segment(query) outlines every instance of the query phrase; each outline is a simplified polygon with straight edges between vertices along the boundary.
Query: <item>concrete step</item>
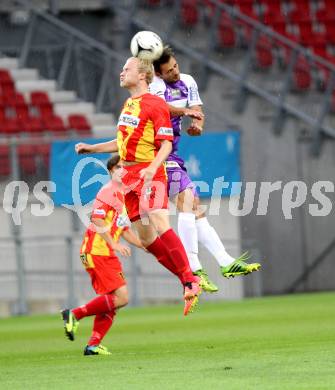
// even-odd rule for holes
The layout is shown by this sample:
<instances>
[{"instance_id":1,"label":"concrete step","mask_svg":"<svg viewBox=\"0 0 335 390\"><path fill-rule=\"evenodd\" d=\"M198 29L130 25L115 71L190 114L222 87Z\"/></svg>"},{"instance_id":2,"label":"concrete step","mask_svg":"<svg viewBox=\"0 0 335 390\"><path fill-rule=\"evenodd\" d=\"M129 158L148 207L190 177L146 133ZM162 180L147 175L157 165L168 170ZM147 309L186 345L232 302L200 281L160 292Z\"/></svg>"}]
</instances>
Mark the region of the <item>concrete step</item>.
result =
<instances>
[{"instance_id":1,"label":"concrete step","mask_svg":"<svg viewBox=\"0 0 335 390\"><path fill-rule=\"evenodd\" d=\"M3 57L1 58L0 59L0 69L16 69L20 66L18 64L18 60L17 58Z\"/></svg>"},{"instance_id":2,"label":"concrete step","mask_svg":"<svg viewBox=\"0 0 335 390\"><path fill-rule=\"evenodd\" d=\"M32 91L39 90L44 91L48 93L56 90L56 82L53 80L21 80L14 83L16 84L16 88L19 92L24 93L31 93Z\"/></svg>"},{"instance_id":3,"label":"concrete step","mask_svg":"<svg viewBox=\"0 0 335 390\"><path fill-rule=\"evenodd\" d=\"M95 111L95 107L94 104L85 102L75 102L71 103L56 103L54 107L54 109L55 113L65 119L71 114L81 114L85 115L91 122L91 118Z\"/></svg>"},{"instance_id":4,"label":"concrete step","mask_svg":"<svg viewBox=\"0 0 335 390\"><path fill-rule=\"evenodd\" d=\"M102 138L114 138L116 135L116 126L100 125L94 125L93 127L92 125L92 130L95 136Z\"/></svg>"},{"instance_id":5,"label":"concrete step","mask_svg":"<svg viewBox=\"0 0 335 390\"><path fill-rule=\"evenodd\" d=\"M93 114L90 119L92 123L93 126L115 126L116 123L115 118L113 114L105 113L95 113L97 114Z\"/></svg>"},{"instance_id":6,"label":"concrete step","mask_svg":"<svg viewBox=\"0 0 335 390\"><path fill-rule=\"evenodd\" d=\"M78 98L75 92L73 91L69 91L62 90L58 91L52 91L49 93L49 97L52 103L53 102L54 104L59 103L72 103L77 102Z\"/></svg>"},{"instance_id":7,"label":"concrete step","mask_svg":"<svg viewBox=\"0 0 335 390\"><path fill-rule=\"evenodd\" d=\"M11 75L15 81L15 82L22 81L29 81L38 80L39 76L37 69L32 69L25 68L21 69L11 69L10 72Z\"/></svg>"}]
</instances>

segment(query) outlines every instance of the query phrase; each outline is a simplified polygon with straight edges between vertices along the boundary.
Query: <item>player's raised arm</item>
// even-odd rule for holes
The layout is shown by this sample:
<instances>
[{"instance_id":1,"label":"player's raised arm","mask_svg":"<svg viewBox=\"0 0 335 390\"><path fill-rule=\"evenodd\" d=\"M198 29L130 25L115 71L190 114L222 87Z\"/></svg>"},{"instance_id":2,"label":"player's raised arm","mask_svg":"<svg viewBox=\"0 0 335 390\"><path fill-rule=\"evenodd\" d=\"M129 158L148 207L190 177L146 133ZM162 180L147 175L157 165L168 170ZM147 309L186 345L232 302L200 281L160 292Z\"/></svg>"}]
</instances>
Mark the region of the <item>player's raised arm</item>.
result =
<instances>
[{"instance_id":1,"label":"player's raised arm","mask_svg":"<svg viewBox=\"0 0 335 390\"><path fill-rule=\"evenodd\" d=\"M197 106L192 106L191 110L199 113L201 115L198 118L194 116L190 125L188 129L187 128L187 133L192 136L197 136L201 135L203 130L205 118L202 109L203 108L199 105L195 105Z\"/></svg>"},{"instance_id":2,"label":"player's raised arm","mask_svg":"<svg viewBox=\"0 0 335 390\"><path fill-rule=\"evenodd\" d=\"M114 140L95 144L79 143L78 142L75 146L75 150L77 154L83 154L102 153L109 153L118 152L117 141L115 138Z\"/></svg>"}]
</instances>

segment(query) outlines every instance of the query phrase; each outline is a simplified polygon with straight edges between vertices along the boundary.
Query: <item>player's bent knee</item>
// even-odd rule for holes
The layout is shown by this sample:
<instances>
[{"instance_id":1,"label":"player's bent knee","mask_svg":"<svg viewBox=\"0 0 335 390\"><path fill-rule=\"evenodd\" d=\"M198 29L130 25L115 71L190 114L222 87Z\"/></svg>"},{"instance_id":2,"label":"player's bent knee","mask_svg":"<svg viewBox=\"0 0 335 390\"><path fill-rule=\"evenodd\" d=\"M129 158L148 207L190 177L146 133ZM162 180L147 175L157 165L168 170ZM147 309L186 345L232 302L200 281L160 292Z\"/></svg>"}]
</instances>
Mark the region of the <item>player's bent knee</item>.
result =
<instances>
[{"instance_id":1,"label":"player's bent knee","mask_svg":"<svg viewBox=\"0 0 335 390\"><path fill-rule=\"evenodd\" d=\"M129 302L129 300L128 295L126 295L121 297L120 298L119 303L119 307L123 307L127 305Z\"/></svg>"}]
</instances>

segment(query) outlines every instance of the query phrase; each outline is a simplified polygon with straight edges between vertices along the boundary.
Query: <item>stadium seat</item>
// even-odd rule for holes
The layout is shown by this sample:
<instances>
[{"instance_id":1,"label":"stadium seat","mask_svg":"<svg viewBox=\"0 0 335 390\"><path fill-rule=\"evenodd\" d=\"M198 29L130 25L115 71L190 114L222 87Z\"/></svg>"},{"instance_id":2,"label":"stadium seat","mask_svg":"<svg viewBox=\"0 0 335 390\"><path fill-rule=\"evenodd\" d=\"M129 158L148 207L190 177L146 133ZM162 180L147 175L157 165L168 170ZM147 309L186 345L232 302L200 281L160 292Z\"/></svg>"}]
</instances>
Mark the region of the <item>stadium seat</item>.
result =
<instances>
[{"instance_id":1,"label":"stadium seat","mask_svg":"<svg viewBox=\"0 0 335 390\"><path fill-rule=\"evenodd\" d=\"M69 115L68 120L69 129L73 130L77 130L79 132L89 132L91 131L91 127L86 118L84 115L76 114L71 114L73 115Z\"/></svg>"},{"instance_id":2,"label":"stadium seat","mask_svg":"<svg viewBox=\"0 0 335 390\"><path fill-rule=\"evenodd\" d=\"M284 35L286 34L286 21L283 15L279 14L268 13L264 15L264 21L263 19L264 24L270 27L279 34Z\"/></svg>"},{"instance_id":3,"label":"stadium seat","mask_svg":"<svg viewBox=\"0 0 335 390\"><path fill-rule=\"evenodd\" d=\"M31 134L38 134L42 133L45 129L45 126L41 118L37 117L28 116L25 121L22 121L22 127L23 131L24 131Z\"/></svg>"},{"instance_id":4,"label":"stadium seat","mask_svg":"<svg viewBox=\"0 0 335 390\"><path fill-rule=\"evenodd\" d=\"M322 8L317 10L315 15L316 17L317 22L322 23L334 22L335 20L335 9L330 8Z\"/></svg>"},{"instance_id":5,"label":"stadium seat","mask_svg":"<svg viewBox=\"0 0 335 390\"><path fill-rule=\"evenodd\" d=\"M52 103L51 103L47 93L42 91L32 91L30 97L31 105L37 108L41 117L45 119L54 115Z\"/></svg>"},{"instance_id":6,"label":"stadium seat","mask_svg":"<svg viewBox=\"0 0 335 390\"><path fill-rule=\"evenodd\" d=\"M15 94L7 96L6 98L6 102L7 108L8 108L12 109L15 113L17 119L20 120L26 120L29 115L29 110L28 106L25 101L23 94L19 93L15 93Z\"/></svg>"},{"instance_id":7,"label":"stadium seat","mask_svg":"<svg viewBox=\"0 0 335 390\"><path fill-rule=\"evenodd\" d=\"M4 69L0 69L0 84L9 83L13 82L13 80L8 70Z\"/></svg>"},{"instance_id":8,"label":"stadium seat","mask_svg":"<svg viewBox=\"0 0 335 390\"><path fill-rule=\"evenodd\" d=\"M5 120L1 122L0 123L0 133L2 133L9 136L11 135L15 135L21 132L22 128L19 121L15 118L5 118Z\"/></svg>"},{"instance_id":9,"label":"stadium seat","mask_svg":"<svg viewBox=\"0 0 335 390\"><path fill-rule=\"evenodd\" d=\"M0 105L0 122L4 121L5 119L5 110L4 106Z\"/></svg>"},{"instance_id":10,"label":"stadium seat","mask_svg":"<svg viewBox=\"0 0 335 390\"><path fill-rule=\"evenodd\" d=\"M335 20L330 22L325 23L326 35L327 42L330 44L335 45Z\"/></svg>"},{"instance_id":11,"label":"stadium seat","mask_svg":"<svg viewBox=\"0 0 335 390\"><path fill-rule=\"evenodd\" d=\"M66 131L66 128L63 121L61 117L56 115L54 115L47 118L45 118L45 125L46 129L55 133L64 132Z\"/></svg>"},{"instance_id":12,"label":"stadium seat","mask_svg":"<svg viewBox=\"0 0 335 390\"><path fill-rule=\"evenodd\" d=\"M272 66L273 62L273 55L272 51L273 47L270 40L265 36L261 36L258 41L256 45L256 64L259 68L264 69L266 69Z\"/></svg>"},{"instance_id":13,"label":"stadium seat","mask_svg":"<svg viewBox=\"0 0 335 390\"><path fill-rule=\"evenodd\" d=\"M16 91L14 82L7 82L5 83L0 83L0 93L5 96L9 96L17 94L16 93Z\"/></svg>"},{"instance_id":14,"label":"stadium seat","mask_svg":"<svg viewBox=\"0 0 335 390\"><path fill-rule=\"evenodd\" d=\"M181 23L185 26L194 26L198 21L199 16L198 11L198 9L196 3L192 0L182 0L181 5Z\"/></svg>"},{"instance_id":15,"label":"stadium seat","mask_svg":"<svg viewBox=\"0 0 335 390\"><path fill-rule=\"evenodd\" d=\"M299 11L302 13L307 13L311 14L310 9L310 4L308 0L291 0L291 5L293 5L294 9Z\"/></svg>"},{"instance_id":16,"label":"stadium seat","mask_svg":"<svg viewBox=\"0 0 335 390\"><path fill-rule=\"evenodd\" d=\"M299 56L294 67L293 74L293 82L294 88L296 91L300 91L302 92L307 90L310 88L312 80L310 63L309 65L308 61L303 56Z\"/></svg>"},{"instance_id":17,"label":"stadium seat","mask_svg":"<svg viewBox=\"0 0 335 390\"><path fill-rule=\"evenodd\" d=\"M265 10L264 15L265 13L270 14L280 14L281 12L281 4L280 0L262 0L258 3L261 4Z\"/></svg>"},{"instance_id":18,"label":"stadium seat","mask_svg":"<svg viewBox=\"0 0 335 390\"><path fill-rule=\"evenodd\" d=\"M224 13L220 19L218 30L218 38L219 46L225 48L231 48L236 46L236 34L234 28L234 24L231 19L228 15Z\"/></svg>"},{"instance_id":19,"label":"stadium seat","mask_svg":"<svg viewBox=\"0 0 335 390\"><path fill-rule=\"evenodd\" d=\"M290 23L298 24L303 23L311 23L312 21L312 19L310 13L308 9L293 9L289 14L288 16Z\"/></svg>"}]
</instances>

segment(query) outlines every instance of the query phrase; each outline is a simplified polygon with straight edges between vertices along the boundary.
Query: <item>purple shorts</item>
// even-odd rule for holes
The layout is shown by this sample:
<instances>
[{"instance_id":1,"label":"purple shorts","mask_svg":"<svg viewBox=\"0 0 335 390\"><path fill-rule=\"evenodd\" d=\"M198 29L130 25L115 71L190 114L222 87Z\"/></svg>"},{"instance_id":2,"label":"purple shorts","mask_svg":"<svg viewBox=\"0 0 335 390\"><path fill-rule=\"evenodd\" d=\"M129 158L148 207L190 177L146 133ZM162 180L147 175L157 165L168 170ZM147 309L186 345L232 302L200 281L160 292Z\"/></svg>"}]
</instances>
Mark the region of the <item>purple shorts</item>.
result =
<instances>
[{"instance_id":1,"label":"purple shorts","mask_svg":"<svg viewBox=\"0 0 335 390\"><path fill-rule=\"evenodd\" d=\"M188 174L186 169L183 164L172 161L166 161L166 167L168 179L168 191L169 197L173 197L189 188L192 190L194 196L198 196L195 184L192 181Z\"/></svg>"}]
</instances>

